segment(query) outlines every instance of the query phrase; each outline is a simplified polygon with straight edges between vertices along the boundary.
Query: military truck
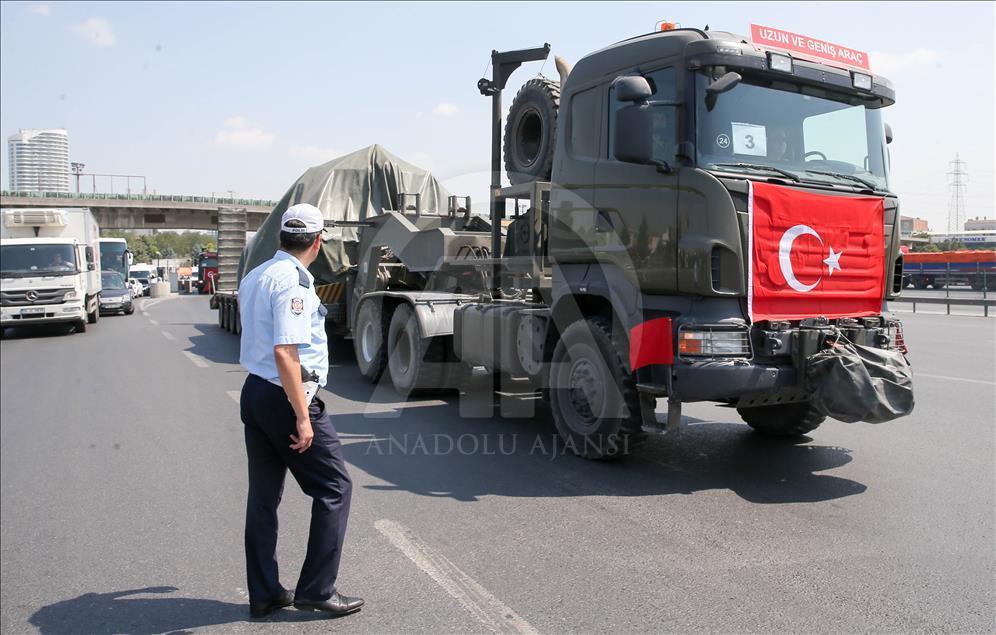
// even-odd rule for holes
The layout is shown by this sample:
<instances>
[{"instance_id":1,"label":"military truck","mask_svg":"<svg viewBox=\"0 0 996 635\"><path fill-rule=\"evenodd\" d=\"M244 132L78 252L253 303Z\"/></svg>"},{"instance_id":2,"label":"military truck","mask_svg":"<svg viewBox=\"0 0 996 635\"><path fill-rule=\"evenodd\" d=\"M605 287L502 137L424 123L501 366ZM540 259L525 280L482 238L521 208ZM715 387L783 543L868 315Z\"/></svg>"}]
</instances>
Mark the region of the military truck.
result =
<instances>
[{"instance_id":1,"label":"military truck","mask_svg":"<svg viewBox=\"0 0 996 635\"><path fill-rule=\"evenodd\" d=\"M353 339L359 370L370 382L386 377L403 395L463 385L472 369L524 381L541 392L567 448L592 459L622 456L646 434L677 429L683 402L708 401L735 408L754 431L771 436L811 433L833 411L815 397L830 392L852 403L870 398L845 380L828 391L812 384L815 357L835 356L844 343L880 352L895 366L903 366L901 323L885 314L885 301L900 292L902 276L897 198L889 187L887 144L892 136L880 113L896 99L889 81L868 71L865 54L824 42L753 28L751 37L682 27L635 37L586 56L573 68L558 58L559 81L541 77L527 81L514 98L503 133L502 89L521 63L547 58L551 47L492 53L493 76L479 80L478 91L492 99L492 180L489 225L456 223L454 209L431 214L400 199L394 209L353 221L329 221L332 227L358 228L357 257L346 276L340 322ZM901 369L905 403L870 421L903 415L913 407L908 367ZM668 400L664 423L655 414L657 399ZM502 155L510 186L502 186Z\"/></svg>"}]
</instances>

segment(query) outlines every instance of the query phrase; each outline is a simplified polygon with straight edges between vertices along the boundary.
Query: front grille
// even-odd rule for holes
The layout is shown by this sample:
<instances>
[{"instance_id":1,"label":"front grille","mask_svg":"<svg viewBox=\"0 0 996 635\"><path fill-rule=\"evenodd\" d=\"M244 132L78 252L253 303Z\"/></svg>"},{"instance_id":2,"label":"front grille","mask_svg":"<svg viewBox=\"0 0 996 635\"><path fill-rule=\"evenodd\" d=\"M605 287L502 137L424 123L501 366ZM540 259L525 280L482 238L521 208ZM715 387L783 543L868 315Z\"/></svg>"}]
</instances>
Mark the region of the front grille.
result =
<instances>
[{"instance_id":1,"label":"front grille","mask_svg":"<svg viewBox=\"0 0 996 635\"><path fill-rule=\"evenodd\" d=\"M61 304L65 302L65 295L72 289L25 289L27 290L7 291L0 291L0 305L5 306L27 306L38 305ZM33 301L28 299L27 295L31 291L38 295Z\"/></svg>"}]
</instances>

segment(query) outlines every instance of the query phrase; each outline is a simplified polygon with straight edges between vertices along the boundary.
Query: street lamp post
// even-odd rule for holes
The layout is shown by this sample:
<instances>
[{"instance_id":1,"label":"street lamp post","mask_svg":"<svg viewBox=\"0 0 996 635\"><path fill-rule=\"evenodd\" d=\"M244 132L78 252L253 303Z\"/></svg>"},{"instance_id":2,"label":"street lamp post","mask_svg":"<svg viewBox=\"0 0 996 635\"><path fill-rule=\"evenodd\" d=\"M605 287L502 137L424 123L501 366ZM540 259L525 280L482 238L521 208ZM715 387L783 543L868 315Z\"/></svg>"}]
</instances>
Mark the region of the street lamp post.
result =
<instances>
[{"instance_id":1,"label":"street lamp post","mask_svg":"<svg viewBox=\"0 0 996 635\"><path fill-rule=\"evenodd\" d=\"M71 167L72 171L76 178L76 193L80 193L80 177L82 174L86 164L79 162L71 162Z\"/></svg>"}]
</instances>

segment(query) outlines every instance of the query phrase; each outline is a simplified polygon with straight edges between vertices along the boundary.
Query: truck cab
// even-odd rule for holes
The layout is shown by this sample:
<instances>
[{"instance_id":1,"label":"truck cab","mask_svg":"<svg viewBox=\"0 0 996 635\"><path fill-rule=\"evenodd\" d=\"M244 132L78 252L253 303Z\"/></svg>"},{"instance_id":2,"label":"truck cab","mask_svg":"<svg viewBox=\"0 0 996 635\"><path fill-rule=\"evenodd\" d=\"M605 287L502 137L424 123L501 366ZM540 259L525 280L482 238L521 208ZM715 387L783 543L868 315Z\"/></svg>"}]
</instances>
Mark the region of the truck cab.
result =
<instances>
[{"instance_id":1,"label":"truck cab","mask_svg":"<svg viewBox=\"0 0 996 635\"><path fill-rule=\"evenodd\" d=\"M78 332L99 320L99 301L101 285L98 237L99 231L89 210L3 210L3 237L0 243L0 278L2 282L0 289L0 328L46 323L74 323Z\"/></svg>"},{"instance_id":2,"label":"truck cab","mask_svg":"<svg viewBox=\"0 0 996 635\"><path fill-rule=\"evenodd\" d=\"M892 85L882 77L760 48L741 36L723 32L680 29L632 38L580 59L562 86L550 194L548 259L552 270L550 300L558 330L591 313L610 319L627 343L631 366L640 359L632 349L638 345L668 348L664 354L648 356L652 363L633 368L636 389L642 396L666 396L674 406L686 401L716 401L736 406L749 424L776 433L806 432L820 423L806 407L806 391L802 389L803 358L819 347L820 330L842 327L853 341L887 348L898 324L884 315L884 301L900 293L902 268L898 230L898 197L890 190L888 144L890 135L881 110L895 101ZM751 265L750 190L757 183L836 197L882 199L885 254L880 315L838 320L819 315L787 320L752 320L748 305ZM662 324L668 329L638 343L644 324Z\"/></svg>"}]
</instances>

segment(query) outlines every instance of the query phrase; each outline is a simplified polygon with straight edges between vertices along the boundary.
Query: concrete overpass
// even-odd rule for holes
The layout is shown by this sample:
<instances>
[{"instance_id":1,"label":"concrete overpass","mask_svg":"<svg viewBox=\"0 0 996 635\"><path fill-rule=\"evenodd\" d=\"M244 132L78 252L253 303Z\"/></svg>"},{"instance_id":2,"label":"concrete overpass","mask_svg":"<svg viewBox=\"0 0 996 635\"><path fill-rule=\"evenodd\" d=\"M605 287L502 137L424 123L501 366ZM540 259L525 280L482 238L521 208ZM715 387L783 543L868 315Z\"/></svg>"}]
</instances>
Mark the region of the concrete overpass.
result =
<instances>
[{"instance_id":1,"label":"concrete overpass","mask_svg":"<svg viewBox=\"0 0 996 635\"><path fill-rule=\"evenodd\" d=\"M247 212L248 231L256 231L277 202L268 200L235 198L168 195L106 194L51 192L19 192L1 191L0 196L0 208L61 207L88 207L94 214L99 226L103 229L170 229L217 230L217 212L219 207L232 207L245 208Z\"/></svg>"}]
</instances>

